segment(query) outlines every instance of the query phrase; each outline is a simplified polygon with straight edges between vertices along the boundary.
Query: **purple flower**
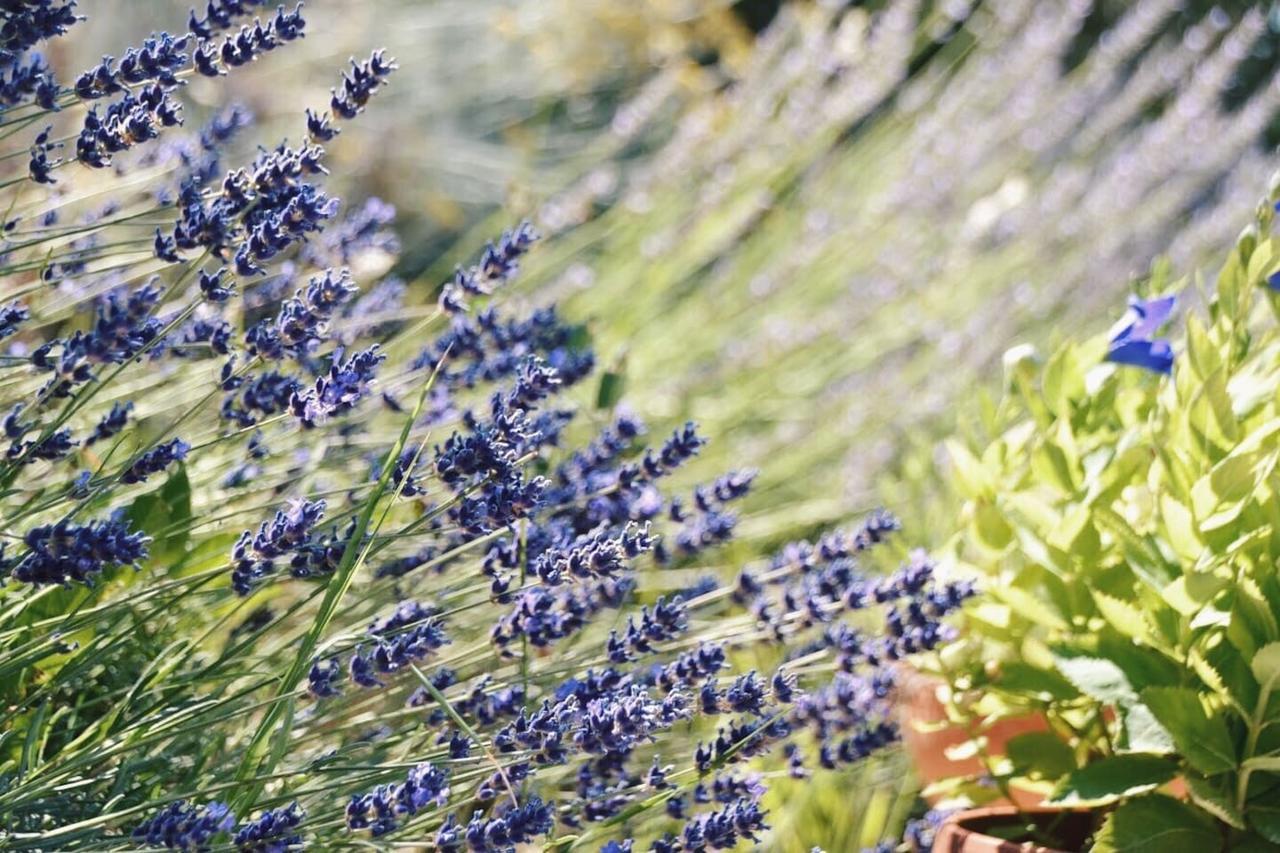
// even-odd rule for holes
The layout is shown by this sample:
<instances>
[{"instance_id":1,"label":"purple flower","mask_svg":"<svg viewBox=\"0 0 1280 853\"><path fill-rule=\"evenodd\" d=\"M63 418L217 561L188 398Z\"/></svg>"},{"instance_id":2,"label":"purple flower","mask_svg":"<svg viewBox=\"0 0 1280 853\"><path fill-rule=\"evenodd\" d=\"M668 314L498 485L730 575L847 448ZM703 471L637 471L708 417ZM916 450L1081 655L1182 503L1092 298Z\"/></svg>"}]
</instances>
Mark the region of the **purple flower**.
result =
<instances>
[{"instance_id":1,"label":"purple flower","mask_svg":"<svg viewBox=\"0 0 1280 853\"><path fill-rule=\"evenodd\" d=\"M156 446L139 457L121 476L121 481L127 484L143 482L150 476L163 470L173 463L185 459L191 445L180 439L176 438L166 443Z\"/></svg>"},{"instance_id":2,"label":"purple flower","mask_svg":"<svg viewBox=\"0 0 1280 853\"><path fill-rule=\"evenodd\" d=\"M509 806L501 810L496 817L486 818L483 813L477 813L466 827L464 835L469 849L473 853L505 853L516 845L528 843L550 831L553 825L552 808L535 795L531 795L523 805Z\"/></svg>"},{"instance_id":3,"label":"purple flower","mask_svg":"<svg viewBox=\"0 0 1280 853\"><path fill-rule=\"evenodd\" d=\"M1162 298L1146 301L1136 298L1131 298L1128 314L1112 332L1106 357L1107 361L1140 367L1159 373L1171 374L1174 356L1169 339L1153 337L1159 328L1165 324L1175 307L1176 297L1168 296Z\"/></svg>"},{"instance_id":4,"label":"purple flower","mask_svg":"<svg viewBox=\"0 0 1280 853\"><path fill-rule=\"evenodd\" d=\"M356 353L344 360L341 349L334 353L328 373L318 378L312 387L302 391L295 391L291 397L289 407L305 428L312 428L322 421L342 414L354 408L369 392L377 366L385 359L376 344L367 349Z\"/></svg>"},{"instance_id":5,"label":"purple flower","mask_svg":"<svg viewBox=\"0 0 1280 853\"><path fill-rule=\"evenodd\" d=\"M351 61L351 70L343 76L342 86L332 91L331 106L335 114L347 119L355 118L364 108L371 96L386 83L386 79L397 67L394 59L386 58L384 50L377 50L366 60L362 62Z\"/></svg>"},{"instance_id":6,"label":"purple flower","mask_svg":"<svg viewBox=\"0 0 1280 853\"><path fill-rule=\"evenodd\" d=\"M720 810L697 815L686 824L679 837L683 851L725 850L734 848L743 840L759 841L758 834L769 828L764 821L765 814L755 797L744 797L730 803Z\"/></svg>"},{"instance_id":7,"label":"purple flower","mask_svg":"<svg viewBox=\"0 0 1280 853\"><path fill-rule=\"evenodd\" d=\"M233 840L238 850L244 853L287 853L287 851L301 849L303 845L303 837L294 831L306 814L295 801L286 807L265 811L256 818L240 827L236 832Z\"/></svg>"},{"instance_id":8,"label":"purple flower","mask_svg":"<svg viewBox=\"0 0 1280 853\"><path fill-rule=\"evenodd\" d=\"M158 813L133 830L132 837L135 841L154 847L181 850L198 850L207 848L212 840L220 834L233 831L236 823L235 816L225 804L215 801L199 807L189 804L183 800L177 800L167 805Z\"/></svg>"},{"instance_id":9,"label":"purple flower","mask_svg":"<svg viewBox=\"0 0 1280 853\"><path fill-rule=\"evenodd\" d=\"M478 264L469 268L458 268L452 281L445 284L441 292L440 305L451 314L460 314L468 309L467 296L491 295L497 287L513 278L518 272L518 259L527 252L538 236L529 222L522 222L517 228L503 233L496 244L492 243L487 245Z\"/></svg>"},{"instance_id":10,"label":"purple flower","mask_svg":"<svg viewBox=\"0 0 1280 853\"><path fill-rule=\"evenodd\" d=\"M248 595L260 580L273 572L278 559L300 553L311 543L312 529L323 517L326 505L324 501L297 500L290 503L288 509L278 511L272 520L263 522L256 534L246 530L241 536L232 551L233 568L232 575L232 586L239 595Z\"/></svg>"},{"instance_id":11,"label":"purple flower","mask_svg":"<svg viewBox=\"0 0 1280 853\"><path fill-rule=\"evenodd\" d=\"M87 584L92 582L93 576L110 566L135 565L147 558L148 537L131 531L123 521L114 518L77 525L68 519L30 529L22 540L29 550L14 566L13 577L20 581L37 585L60 584L67 585L73 580Z\"/></svg>"},{"instance_id":12,"label":"purple flower","mask_svg":"<svg viewBox=\"0 0 1280 853\"><path fill-rule=\"evenodd\" d=\"M21 324L30 318L29 310L23 303L15 300L0 307L0 340L15 333Z\"/></svg>"},{"instance_id":13,"label":"purple flower","mask_svg":"<svg viewBox=\"0 0 1280 853\"><path fill-rule=\"evenodd\" d=\"M312 697L319 699L339 695L340 690L336 684L344 678L341 666L337 659L332 658L326 661L314 660L308 672L308 691Z\"/></svg>"},{"instance_id":14,"label":"purple flower","mask_svg":"<svg viewBox=\"0 0 1280 853\"><path fill-rule=\"evenodd\" d=\"M353 796L346 807L346 823L349 830L369 829L375 838L397 829L405 816L412 816L431 805L442 806L447 803L450 791L448 773L428 763L423 763L410 770L404 782L379 786L367 793Z\"/></svg>"}]
</instances>

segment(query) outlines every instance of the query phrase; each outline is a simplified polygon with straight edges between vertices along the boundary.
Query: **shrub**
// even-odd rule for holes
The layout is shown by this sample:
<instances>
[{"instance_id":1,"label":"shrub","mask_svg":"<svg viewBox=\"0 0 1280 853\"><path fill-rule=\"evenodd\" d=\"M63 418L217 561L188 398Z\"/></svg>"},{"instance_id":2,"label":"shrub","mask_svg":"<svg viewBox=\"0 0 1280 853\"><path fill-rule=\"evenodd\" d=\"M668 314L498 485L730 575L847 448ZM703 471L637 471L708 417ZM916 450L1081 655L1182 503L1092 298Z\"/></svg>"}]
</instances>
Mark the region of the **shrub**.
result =
<instances>
[{"instance_id":1,"label":"shrub","mask_svg":"<svg viewBox=\"0 0 1280 853\"><path fill-rule=\"evenodd\" d=\"M1136 299L1128 317L1107 336L1067 342L1043 363L1023 347L1006 357L1009 391L991 422L997 435L977 453L958 440L950 444L953 474L965 493L964 528L951 553L960 564L982 573L982 596L966 614L967 639L943 653L953 713L975 727L974 749L982 751L981 728L1004 714L1044 714L1049 731L1016 737L1005 756L987 756L996 787L959 783L954 791L982 798L1011 784L1039 788L1058 804L1105 807L1109 815L1096 837L1095 851L1128 849L1160 825L1170 849L1269 849L1280 841L1280 815L1275 806L1280 769L1280 482L1275 471L1280 455L1280 332L1276 327L1280 259L1269 202L1237 242L1200 310L1187 291L1173 346L1157 332L1173 305L1160 270L1145 285L1153 299ZM1185 785L1186 799L1169 795L1175 778Z\"/></svg>"}]
</instances>

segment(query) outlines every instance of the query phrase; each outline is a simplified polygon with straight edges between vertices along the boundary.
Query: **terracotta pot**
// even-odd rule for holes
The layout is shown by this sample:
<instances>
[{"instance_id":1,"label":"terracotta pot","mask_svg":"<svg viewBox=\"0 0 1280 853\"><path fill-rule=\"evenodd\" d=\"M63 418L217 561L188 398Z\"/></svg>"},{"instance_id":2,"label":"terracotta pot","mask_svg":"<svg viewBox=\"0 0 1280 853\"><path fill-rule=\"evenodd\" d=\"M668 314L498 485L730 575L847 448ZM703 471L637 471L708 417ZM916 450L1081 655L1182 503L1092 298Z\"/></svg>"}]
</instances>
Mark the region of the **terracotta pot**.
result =
<instances>
[{"instance_id":1,"label":"terracotta pot","mask_svg":"<svg viewBox=\"0 0 1280 853\"><path fill-rule=\"evenodd\" d=\"M937 831L932 848L933 853L1080 853L1085 850L1097 825L1097 813L1085 810L1063 810L1043 808L1020 809L1005 806L981 808L959 812L949 817ZM1027 842L1009 841L986 833L991 829L1014 826L1020 823L1031 824L1042 831L1050 832L1064 847L1049 847Z\"/></svg>"},{"instance_id":2,"label":"terracotta pot","mask_svg":"<svg viewBox=\"0 0 1280 853\"><path fill-rule=\"evenodd\" d=\"M909 667L901 667L896 674L896 701L904 746L924 786L960 776L975 776L986 772L983 763L976 757L956 761L947 757L946 750L972 739L970 733L959 725L938 726L948 721L944 706L937 697L937 691L943 684L942 680ZM1049 730L1043 716L1030 714L1001 720L983 732L987 739L987 752L991 755L1003 755L1009 740L1018 735ZM1015 804L1026 807L1039 805L1043 799L1039 794L1015 788L1013 792ZM929 797L930 802L936 802L940 796Z\"/></svg>"}]
</instances>

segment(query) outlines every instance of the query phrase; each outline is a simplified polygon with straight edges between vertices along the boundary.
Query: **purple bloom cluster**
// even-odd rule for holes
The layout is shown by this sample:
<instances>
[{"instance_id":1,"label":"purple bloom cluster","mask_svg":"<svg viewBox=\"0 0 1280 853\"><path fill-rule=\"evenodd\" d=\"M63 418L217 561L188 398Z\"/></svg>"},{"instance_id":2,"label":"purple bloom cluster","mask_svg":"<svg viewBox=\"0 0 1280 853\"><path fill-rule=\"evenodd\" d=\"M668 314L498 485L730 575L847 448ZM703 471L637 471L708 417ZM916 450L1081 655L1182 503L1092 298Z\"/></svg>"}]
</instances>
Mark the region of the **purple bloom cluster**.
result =
<instances>
[{"instance_id":1,"label":"purple bloom cluster","mask_svg":"<svg viewBox=\"0 0 1280 853\"><path fill-rule=\"evenodd\" d=\"M326 419L344 414L352 409L369 394L377 368L385 359L376 344L345 359L341 350L334 353L328 372L317 378L311 387L292 393L289 402L289 409L304 427L313 428Z\"/></svg>"},{"instance_id":2,"label":"purple bloom cluster","mask_svg":"<svg viewBox=\"0 0 1280 853\"><path fill-rule=\"evenodd\" d=\"M191 62L185 51L192 37L188 35L174 37L168 33L159 33L145 40L140 48L128 48L121 60L118 69L114 67L114 57L106 56L99 65L84 72L78 77L73 86L76 95L85 101L109 96L125 91L127 87L153 81L171 87L179 85L175 74Z\"/></svg>"},{"instance_id":3,"label":"purple bloom cluster","mask_svg":"<svg viewBox=\"0 0 1280 853\"><path fill-rule=\"evenodd\" d=\"M345 268L337 271L329 269L311 278L306 288L298 290L294 297L283 301L278 316L270 320L265 320L252 328L246 335L246 344L249 352L267 359L278 360L287 355L302 360L327 336L327 326L337 309L359 291L352 281L350 271Z\"/></svg>"},{"instance_id":4,"label":"purple bloom cluster","mask_svg":"<svg viewBox=\"0 0 1280 853\"><path fill-rule=\"evenodd\" d=\"M68 397L75 387L92 379L95 365L123 363L133 358L159 338L163 324L153 313L163 293L155 283L148 283L130 290L112 290L98 300L93 325L87 332L78 330L66 339L52 339L34 350L30 360L36 368L53 374L41 393L54 398Z\"/></svg>"},{"instance_id":5,"label":"purple bloom cluster","mask_svg":"<svg viewBox=\"0 0 1280 853\"><path fill-rule=\"evenodd\" d=\"M108 567L137 564L146 558L149 538L142 534L133 532L124 521L114 517L81 525L65 519L50 525L42 525L30 529L22 539L28 551L12 565L12 576L16 580L37 585L61 584L67 585L72 581L91 584L95 576Z\"/></svg>"},{"instance_id":6,"label":"purple bloom cluster","mask_svg":"<svg viewBox=\"0 0 1280 853\"><path fill-rule=\"evenodd\" d=\"M503 233L497 242L487 245L479 263L469 268L458 267L452 280L443 287L440 299L441 307L453 314L464 313L469 307L467 297L490 295L501 285L513 278L518 272L518 261L530 248L538 236L529 222L523 222L516 229Z\"/></svg>"},{"instance_id":7,"label":"purple bloom cluster","mask_svg":"<svg viewBox=\"0 0 1280 853\"><path fill-rule=\"evenodd\" d=\"M213 33L207 25L196 20L192 13L192 28L200 37L191 58L196 70L202 75L216 77L226 73L227 69L247 64L285 43L303 37L306 23L300 12L303 4L299 3L293 12L287 12L283 6L278 8L275 15L264 24L259 19L251 26L243 25L237 34L227 34L219 46L213 39ZM215 18L214 5L210 3L208 19ZM231 25L230 16L226 16L226 26Z\"/></svg>"},{"instance_id":8,"label":"purple bloom cluster","mask_svg":"<svg viewBox=\"0 0 1280 853\"><path fill-rule=\"evenodd\" d=\"M121 476L122 482L129 484L144 482L152 475L165 469L175 462L184 460L191 446L184 441L176 438L157 446L138 457Z\"/></svg>"},{"instance_id":9,"label":"purple bloom cluster","mask_svg":"<svg viewBox=\"0 0 1280 853\"><path fill-rule=\"evenodd\" d=\"M295 801L286 807L266 811L237 829L233 840L237 849L243 853L285 853L290 850L299 850L304 846L303 837L295 831L306 814Z\"/></svg>"},{"instance_id":10,"label":"purple bloom cluster","mask_svg":"<svg viewBox=\"0 0 1280 853\"><path fill-rule=\"evenodd\" d=\"M101 418L89 436L85 439L85 444L88 445L100 440L105 440L119 433L127 425L129 413L134 409L132 402L114 403L109 412Z\"/></svg>"},{"instance_id":11,"label":"purple bloom cluster","mask_svg":"<svg viewBox=\"0 0 1280 853\"><path fill-rule=\"evenodd\" d=\"M199 807L182 800L177 800L169 804L157 814L133 830L132 837L136 842L144 843L148 846L187 851L207 849L211 841L219 835L233 831L236 823L235 815L226 804L215 801Z\"/></svg>"},{"instance_id":12,"label":"purple bloom cluster","mask_svg":"<svg viewBox=\"0 0 1280 853\"><path fill-rule=\"evenodd\" d=\"M611 631L606 647L607 656L612 663L621 664L654 652L653 643L668 642L679 636L688 626L687 613L682 599L678 595L669 601L662 597L657 600L651 610L648 606L642 607L639 620L629 617L626 628L622 633Z\"/></svg>"},{"instance_id":13,"label":"purple bloom cluster","mask_svg":"<svg viewBox=\"0 0 1280 853\"><path fill-rule=\"evenodd\" d=\"M331 106L335 114L346 119L353 119L363 110L371 96L385 83L386 79L397 67L394 59L387 58L384 51L379 50L372 53L368 59L358 63L352 59L350 71L344 75L342 85L332 93Z\"/></svg>"},{"instance_id":14,"label":"purple bloom cluster","mask_svg":"<svg viewBox=\"0 0 1280 853\"><path fill-rule=\"evenodd\" d=\"M449 821L437 834L435 841L440 853L459 853L464 849L473 853L507 853L518 845L528 843L550 831L553 825L552 808L535 795L531 795L523 804L511 805L500 809L496 816L488 818L478 812L464 828L459 828L452 814Z\"/></svg>"},{"instance_id":15,"label":"purple bloom cluster","mask_svg":"<svg viewBox=\"0 0 1280 853\"><path fill-rule=\"evenodd\" d=\"M426 621L402 631L388 636L381 636L371 652L357 652L350 660L349 669L352 681L363 687L383 686L377 674L391 674L412 662L424 660L432 653L451 642L438 621Z\"/></svg>"},{"instance_id":16,"label":"purple bloom cluster","mask_svg":"<svg viewBox=\"0 0 1280 853\"><path fill-rule=\"evenodd\" d=\"M742 840L759 841L758 833L765 831L768 827L764 820L765 814L756 798L743 798L732 801L722 809L697 815L686 824L677 838L660 840L653 847L654 853L700 853L707 850L726 850L735 848Z\"/></svg>"},{"instance_id":17,"label":"purple bloom cluster","mask_svg":"<svg viewBox=\"0 0 1280 853\"><path fill-rule=\"evenodd\" d=\"M425 762L410 770L404 782L381 785L369 792L353 796L346 807L346 825L351 830L368 829L376 838L398 828L403 820L416 814L429 806L442 806L447 803L450 791L449 773Z\"/></svg>"},{"instance_id":18,"label":"purple bloom cluster","mask_svg":"<svg viewBox=\"0 0 1280 853\"><path fill-rule=\"evenodd\" d=\"M181 104L172 98L168 88L162 83L152 83L135 91L127 90L119 99L108 106L101 116L96 107L91 108L85 117L81 131L76 142L76 159L82 164L95 168L104 168L111 165L114 155L158 137L162 129L182 125Z\"/></svg>"},{"instance_id":19,"label":"purple bloom cluster","mask_svg":"<svg viewBox=\"0 0 1280 853\"><path fill-rule=\"evenodd\" d=\"M256 534L246 531L241 535L232 551L233 568L232 575L232 586L239 595L248 595L261 580L275 571L277 561L285 557L296 559L300 556L305 560L308 546L312 543L313 528L324 516L326 505L324 501L301 501L293 501L286 510L277 511L272 520L263 522Z\"/></svg>"}]
</instances>

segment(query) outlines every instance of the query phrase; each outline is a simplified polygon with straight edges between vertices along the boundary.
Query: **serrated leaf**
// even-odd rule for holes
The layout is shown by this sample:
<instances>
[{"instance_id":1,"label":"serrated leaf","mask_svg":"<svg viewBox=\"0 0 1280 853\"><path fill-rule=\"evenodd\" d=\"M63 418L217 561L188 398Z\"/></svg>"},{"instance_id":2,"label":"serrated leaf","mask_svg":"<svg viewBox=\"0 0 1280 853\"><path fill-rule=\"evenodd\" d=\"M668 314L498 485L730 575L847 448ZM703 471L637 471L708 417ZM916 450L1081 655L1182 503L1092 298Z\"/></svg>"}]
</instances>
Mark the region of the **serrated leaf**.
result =
<instances>
[{"instance_id":1,"label":"serrated leaf","mask_svg":"<svg viewBox=\"0 0 1280 853\"><path fill-rule=\"evenodd\" d=\"M1153 644L1149 626L1141 610L1128 602L1102 592L1095 590L1093 594L1094 601L1102 615L1117 631L1126 636Z\"/></svg>"},{"instance_id":2,"label":"serrated leaf","mask_svg":"<svg viewBox=\"0 0 1280 853\"><path fill-rule=\"evenodd\" d=\"M1012 693L1032 697L1041 701L1058 700L1071 700L1079 697L1080 693L1072 683L1057 672L1036 667L1022 661L1011 661L1002 666L997 684L1002 689Z\"/></svg>"},{"instance_id":3,"label":"serrated leaf","mask_svg":"<svg viewBox=\"0 0 1280 853\"><path fill-rule=\"evenodd\" d=\"M1218 789L1212 781L1195 774L1188 774L1183 777L1189 796L1195 804L1226 824L1238 829L1243 829L1245 825L1243 818L1234 804L1231 794Z\"/></svg>"},{"instance_id":4,"label":"serrated leaf","mask_svg":"<svg viewBox=\"0 0 1280 853\"><path fill-rule=\"evenodd\" d=\"M1076 769L1074 754L1070 746L1051 732L1029 732L1011 738L1006 745L1006 755L1013 763L1018 773L1026 775L1035 775L1048 780L1055 780Z\"/></svg>"},{"instance_id":5,"label":"serrated leaf","mask_svg":"<svg viewBox=\"0 0 1280 853\"><path fill-rule=\"evenodd\" d=\"M1257 650L1250 663L1250 668L1255 678L1264 690L1273 690L1280 686L1280 641L1266 644Z\"/></svg>"},{"instance_id":6,"label":"serrated leaf","mask_svg":"<svg viewBox=\"0 0 1280 853\"><path fill-rule=\"evenodd\" d=\"M1139 702L1121 706L1124 740L1124 752L1170 754L1176 751L1175 742L1173 738L1148 707Z\"/></svg>"},{"instance_id":7,"label":"serrated leaf","mask_svg":"<svg viewBox=\"0 0 1280 853\"><path fill-rule=\"evenodd\" d=\"M1136 799L1117 808L1107 819L1095 839L1093 853L1191 853L1221 849L1222 840L1216 828L1207 816L1173 798L1161 794Z\"/></svg>"},{"instance_id":8,"label":"serrated leaf","mask_svg":"<svg viewBox=\"0 0 1280 853\"><path fill-rule=\"evenodd\" d=\"M1276 844L1280 844L1280 805L1264 804L1258 804L1247 807L1246 814L1248 824L1269 841Z\"/></svg>"},{"instance_id":9,"label":"serrated leaf","mask_svg":"<svg viewBox=\"0 0 1280 853\"><path fill-rule=\"evenodd\" d=\"M1191 688L1151 687L1142 691L1141 696L1143 703L1172 737L1177 749L1192 767L1209 777L1234 769L1237 763L1235 747L1229 730L1223 718L1208 715L1198 693Z\"/></svg>"},{"instance_id":10,"label":"serrated leaf","mask_svg":"<svg viewBox=\"0 0 1280 853\"><path fill-rule=\"evenodd\" d=\"M1056 657L1055 660L1060 671L1079 691L1103 703L1119 705L1128 704L1137 701L1137 695L1124 673L1118 666L1110 661L1098 658L1079 657L1075 658Z\"/></svg>"},{"instance_id":11,"label":"serrated leaf","mask_svg":"<svg viewBox=\"0 0 1280 853\"><path fill-rule=\"evenodd\" d=\"M1176 773L1176 765L1168 759L1154 755L1135 753L1105 757L1072 772L1057 785L1049 798L1052 803L1067 806L1092 806L1105 805L1124 798L1148 792L1171 780Z\"/></svg>"}]
</instances>

